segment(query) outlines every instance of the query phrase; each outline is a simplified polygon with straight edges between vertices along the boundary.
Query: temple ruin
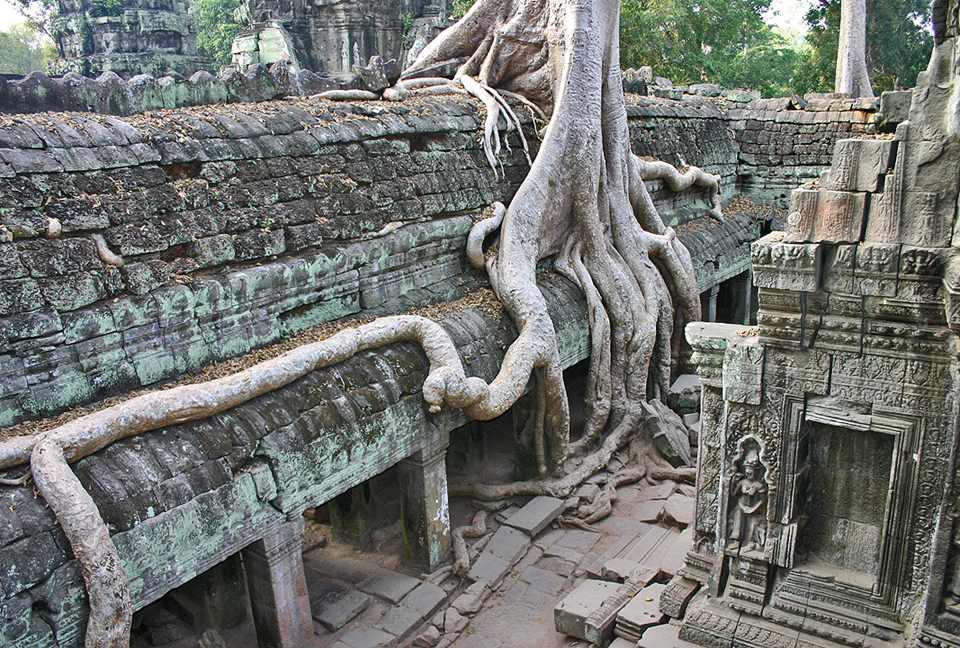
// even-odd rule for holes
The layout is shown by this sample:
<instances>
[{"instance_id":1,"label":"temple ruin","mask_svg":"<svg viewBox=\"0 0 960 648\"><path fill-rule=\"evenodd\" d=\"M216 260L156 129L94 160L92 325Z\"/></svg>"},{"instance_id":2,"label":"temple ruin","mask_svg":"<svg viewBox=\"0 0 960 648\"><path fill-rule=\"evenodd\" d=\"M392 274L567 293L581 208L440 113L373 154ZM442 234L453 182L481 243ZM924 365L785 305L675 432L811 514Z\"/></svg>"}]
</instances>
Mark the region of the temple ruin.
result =
<instances>
[{"instance_id":1,"label":"temple ruin","mask_svg":"<svg viewBox=\"0 0 960 648\"><path fill-rule=\"evenodd\" d=\"M402 64L412 53L418 52L449 23L451 4L448 0L397 0L374 2L367 0L348 0L321 2L297 2L270 0L249 0L246 9L249 25L233 43L233 63L241 68L256 64L270 64L284 60L322 75L337 76L353 76L355 66L362 66L373 56L380 56L386 60L395 60Z\"/></svg>"},{"instance_id":2,"label":"temple ruin","mask_svg":"<svg viewBox=\"0 0 960 648\"><path fill-rule=\"evenodd\" d=\"M610 73L604 92L623 97L623 137L597 137L632 163L629 208L651 250L643 265L666 278L639 283L650 304L660 299L649 370L597 373L598 355L617 356L619 317L601 273L591 282L576 239L528 264L556 348L517 385L511 403L484 411L504 372L529 359L516 351L527 330L498 257L516 245L516 212L558 140L549 123L568 99L528 94L514 76L501 87L479 74L447 85L419 71L441 74L436 45L394 70L400 24L371 22L350 3L251 6L254 41L276 29L301 59L254 60L220 74L164 75L172 63L146 74L0 79L0 647L267 648L478 647L763 648L960 646L960 583L954 522L958 410L954 395L960 273L952 252L960 178L956 108L960 13L956 0L936 0L936 51L914 90L869 98L821 95L769 99L708 84L675 86L643 69ZM432 36L446 3L389 3L393 18L418 16ZM693 285L671 284L667 266L687 254ZM632 397L620 401L603 379L619 376ZM600 305L611 308L605 347ZM570 438L553 427L564 409ZM560 379L563 399L543 388ZM168 46L189 57L187 39Z\"/></svg>"},{"instance_id":3,"label":"temple ruin","mask_svg":"<svg viewBox=\"0 0 960 648\"><path fill-rule=\"evenodd\" d=\"M54 64L54 71L59 74L73 73L93 77L109 72L127 78L142 74L160 75L172 72L188 77L199 70L210 70L214 65L197 52L197 34L188 2L181 0L166 0L143 2L136 0L111 1L107 0L58 0L52 31L60 57Z\"/></svg>"}]
</instances>

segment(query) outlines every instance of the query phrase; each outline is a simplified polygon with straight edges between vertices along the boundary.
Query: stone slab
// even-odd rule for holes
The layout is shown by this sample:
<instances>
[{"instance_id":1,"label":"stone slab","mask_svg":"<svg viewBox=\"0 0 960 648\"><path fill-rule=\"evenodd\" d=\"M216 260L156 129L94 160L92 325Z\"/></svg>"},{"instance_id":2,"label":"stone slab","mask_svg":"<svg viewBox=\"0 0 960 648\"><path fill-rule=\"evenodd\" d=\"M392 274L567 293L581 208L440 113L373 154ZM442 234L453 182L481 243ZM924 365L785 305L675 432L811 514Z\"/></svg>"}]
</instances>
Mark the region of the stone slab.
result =
<instances>
[{"instance_id":1,"label":"stone slab","mask_svg":"<svg viewBox=\"0 0 960 648\"><path fill-rule=\"evenodd\" d=\"M505 524L513 528L521 530L531 537L535 537L554 521L564 511L564 504L562 500L550 497L540 496L534 498L506 520Z\"/></svg>"},{"instance_id":2,"label":"stone slab","mask_svg":"<svg viewBox=\"0 0 960 648\"><path fill-rule=\"evenodd\" d=\"M325 601L320 608L313 611L313 617L330 632L335 632L343 627L369 606L371 598L362 592L351 591L332 600Z\"/></svg>"},{"instance_id":3,"label":"stone slab","mask_svg":"<svg viewBox=\"0 0 960 648\"><path fill-rule=\"evenodd\" d=\"M685 528L693 523L695 503L694 498L677 493L670 496L665 505L662 520L668 524Z\"/></svg>"},{"instance_id":4,"label":"stone slab","mask_svg":"<svg viewBox=\"0 0 960 648\"><path fill-rule=\"evenodd\" d=\"M406 595L421 583L418 579L402 574L394 572L388 572L370 578L360 583L358 587L361 591L378 597L395 604L400 602Z\"/></svg>"},{"instance_id":5,"label":"stone slab","mask_svg":"<svg viewBox=\"0 0 960 648\"><path fill-rule=\"evenodd\" d=\"M486 583L491 588L495 587L504 577L510 571L512 564L488 552L483 552L474 562L467 576L470 581Z\"/></svg>"},{"instance_id":6,"label":"stone slab","mask_svg":"<svg viewBox=\"0 0 960 648\"><path fill-rule=\"evenodd\" d=\"M526 552L530 545L530 539L527 534L507 526L501 526L495 533L484 549L482 554L491 554L503 560L512 565Z\"/></svg>"},{"instance_id":7,"label":"stone slab","mask_svg":"<svg viewBox=\"0 0 960 648\"><path fill-rule=\"evenodd\" d=\"M350 648L376 648L389 646L396 640L395 636L376 628L359 628L350 631L341 637L339 641Z\"/></svg>"},{"instance_id":8,"label":"stone slab","mask_svg":"<svg viewBox=\"0 0 960 648\"><path fill-rule=\"evenodd\" d=\"M379 629L399 637L405 636L411 633L430 617L446 598L446 593L442 588L430 583L422 583L404 597L400 604L388 610L377 625Z\"/></svg>"},{"instance_id":9,"label":"stone slab","mask_svg":"<svg viewBox=\"0 0 960 648\"><path fill-rule=\"evenodd\" d=\"M677 486L675 482L669 480L658 484L641 488L639 490L641 501L661 500L665 500L673 494Z\"/></svg>"}]
</instances>

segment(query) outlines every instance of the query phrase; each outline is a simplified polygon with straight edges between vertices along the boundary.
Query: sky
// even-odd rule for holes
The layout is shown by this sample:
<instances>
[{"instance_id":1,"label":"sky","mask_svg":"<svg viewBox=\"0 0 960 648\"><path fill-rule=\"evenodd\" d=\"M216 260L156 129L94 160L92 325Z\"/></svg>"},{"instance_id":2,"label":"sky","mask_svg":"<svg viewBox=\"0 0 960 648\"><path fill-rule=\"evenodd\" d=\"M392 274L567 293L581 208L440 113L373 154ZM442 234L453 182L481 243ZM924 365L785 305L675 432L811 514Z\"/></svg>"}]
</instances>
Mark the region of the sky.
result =
<instances>
[{"instance_id":1,"label":"sky","mask_svg":"<svg viewBox=\"0 0 960 648\"><path fill-rule=\"evenodd\" d=\"M813 0L773 0L771 11L767 17L767 21L778 26L804 31L803 15ZM0 31L5 30L17 23L21 22L21 17L10 0L0 0Z\"/></svg>"}]
</instances>

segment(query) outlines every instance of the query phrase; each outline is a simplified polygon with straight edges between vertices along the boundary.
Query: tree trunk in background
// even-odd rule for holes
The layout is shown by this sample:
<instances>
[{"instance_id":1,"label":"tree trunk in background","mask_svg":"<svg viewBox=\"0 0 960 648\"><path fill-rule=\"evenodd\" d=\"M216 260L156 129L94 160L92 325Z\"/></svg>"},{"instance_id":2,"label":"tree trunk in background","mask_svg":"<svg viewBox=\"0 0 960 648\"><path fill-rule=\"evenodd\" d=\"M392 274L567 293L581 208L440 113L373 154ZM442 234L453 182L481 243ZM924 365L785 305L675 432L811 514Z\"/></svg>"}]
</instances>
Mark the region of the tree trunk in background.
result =
<instances>
[{"instance_id":1,"label":"tree trunk in background","mask_svg":"<svg viewBox=\"0 0 960 648\"><path fill-rule=\"evenodd\" d=\"M866 63L866 0L841 0L841 20L837 59L835 91L857 97L870 97L874 96Z\"/></svg>"}]
</instances>

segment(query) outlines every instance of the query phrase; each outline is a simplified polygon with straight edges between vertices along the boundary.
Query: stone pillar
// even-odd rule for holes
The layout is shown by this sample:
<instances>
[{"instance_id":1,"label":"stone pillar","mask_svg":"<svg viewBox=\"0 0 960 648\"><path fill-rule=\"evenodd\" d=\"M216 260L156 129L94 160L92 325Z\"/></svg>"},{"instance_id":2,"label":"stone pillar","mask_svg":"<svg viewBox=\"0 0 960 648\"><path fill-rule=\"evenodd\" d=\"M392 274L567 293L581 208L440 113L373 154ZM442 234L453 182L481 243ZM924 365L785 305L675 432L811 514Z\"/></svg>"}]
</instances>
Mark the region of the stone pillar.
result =
<instances>
[{"instance_id":1,"label":"stone pillar","mask_svg":"<svg viewBox=\"0 0 960 648\"><path fill-rule=\"evenodd\" d=\"M263 539L256 542L243 550L244 567L246 572L251 606L260 648L301 648L315 645L312 619L304 572L302 554L304 522L301 517L282 525Z\"/></svg>"},{"instance_id":2,"label":"stone pillar","mask_svg":"<svg viewBox=\"0 0 960 648\"><path fill-rule=\"evenodd\" d=\"M399 464L402 493L402 522L404 526L405 557L430 573L449 560L451 545L449 510L445 459L449 436L444 439L427 444L424 449Z\"/></svg>"},{"instance_id":3,"label":"stone pillar","mask_svg":"<svg viewBox=\"0 0 960 648\"><path fill-rule=\"evenodd\" d=\"M704 315L705 321L712 322L716 322L717 316L717 304L720 287L718 285L709 289L708 294L707 307L707 311Z\"/></svg>"}]
</instances>

